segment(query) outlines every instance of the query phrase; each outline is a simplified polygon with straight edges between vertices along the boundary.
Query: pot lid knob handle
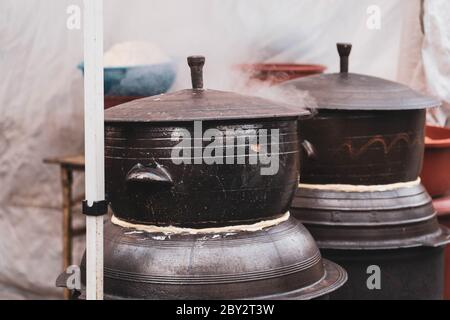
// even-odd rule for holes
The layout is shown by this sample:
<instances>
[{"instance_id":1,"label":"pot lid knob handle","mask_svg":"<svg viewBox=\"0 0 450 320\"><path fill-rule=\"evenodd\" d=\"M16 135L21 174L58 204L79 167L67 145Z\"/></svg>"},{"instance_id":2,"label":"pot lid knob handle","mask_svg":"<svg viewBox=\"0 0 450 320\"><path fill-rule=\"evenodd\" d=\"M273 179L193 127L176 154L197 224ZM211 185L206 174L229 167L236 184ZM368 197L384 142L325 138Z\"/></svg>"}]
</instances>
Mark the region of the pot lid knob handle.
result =
<instances>
[{"instance_id":1,"label":"pot lid knob handle","mask_svg":"<svg viewBox=\"0 0 450 320\"><path fill-rule=\"evenodd\" d=\"M188 64L191 70L191 74L192 84L193 89L203 89L203 67L205 63L205 57L203 56L189 56L187 60L188 60Z\"/></svg>"},{"instance_id":2,"label":"pot lid knob handle","mask_svg":"<svg viewBox=\"0 0 450 320\"><path fill-rule=\"evenodd\" d=\"M349 65L349 56L352 48L352 44L348 43L337 43L337 49L340 56L340 73L348 73Z\"/></svg>"}]
</instances>

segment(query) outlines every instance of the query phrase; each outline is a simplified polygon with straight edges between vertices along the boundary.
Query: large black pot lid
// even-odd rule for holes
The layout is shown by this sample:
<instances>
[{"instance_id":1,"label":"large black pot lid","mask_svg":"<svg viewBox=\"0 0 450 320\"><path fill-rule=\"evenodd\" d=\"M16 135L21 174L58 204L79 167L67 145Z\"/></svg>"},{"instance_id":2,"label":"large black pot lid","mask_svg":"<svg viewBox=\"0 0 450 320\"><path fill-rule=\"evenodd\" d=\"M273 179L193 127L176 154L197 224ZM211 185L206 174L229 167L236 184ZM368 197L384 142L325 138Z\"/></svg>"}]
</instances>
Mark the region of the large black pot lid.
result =
<instances>
[{"instance_id":1,"label":"large black pot lid","mask_svg":"<svg viewBox=\"0 0 450 320\"><path fill-rule=\"evenodd\" d=\"M348 59L351 49L351 44L337 43L340 60L341 69L340 73L326 74L306 77L289 81L283 84L284 87L294 87L297 89L308 91L311 97L315 99L318 109L324 109L363 110L396 110L421 109L439 106L441 103L437 100L431 97L426 96L402 84L375 77L352 73L348 73Z\"/></svg>"},{"instance_id":2,"label":"large black pot lid","mask_svg":"<svg viewBox=\"0 0 450 320\"><path fill-rule=\"evenodd\" d=\"M261 98L234 93L207 89L203 89L203 79L202 70L206 59L201 56L192 56L187 59L191 70L193 89L187 89L168 94L164 94L140 99L111 108L105 111L105 122L183 122L199 120L239 120L274 118L296 118L303 115L310 115L309 111L294 108L275 102Z\"/></svg>"}]
</instances>

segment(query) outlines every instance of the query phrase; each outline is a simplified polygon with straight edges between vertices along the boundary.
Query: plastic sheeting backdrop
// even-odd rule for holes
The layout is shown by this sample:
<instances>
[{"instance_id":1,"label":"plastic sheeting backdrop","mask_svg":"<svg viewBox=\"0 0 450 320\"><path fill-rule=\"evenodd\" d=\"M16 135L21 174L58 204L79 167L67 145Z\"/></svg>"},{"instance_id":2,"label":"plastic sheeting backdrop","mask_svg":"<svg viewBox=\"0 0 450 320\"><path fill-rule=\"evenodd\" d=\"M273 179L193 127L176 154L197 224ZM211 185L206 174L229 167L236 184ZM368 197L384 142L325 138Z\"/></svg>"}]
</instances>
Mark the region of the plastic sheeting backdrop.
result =
<instances>
[{"instance_id":1,"label":"plastic sheeting backdrop","mask_svg":"<svg viewBox=\"0 0 450 320\"><path fill-rule=\"evenodd\" d=\"M0 263L0 298L60 298L62 291L53 287L55 278L61 270L61 227L59 170L42 163L43 157L81 153L83 148L83 79L76 66L82 59L82 30L70 30L66 27L68 6L75 5L82 8L82 0L1 0L0 5L0 68L3 77L0 88ZM350 67L353 72L366 73L408 83L420 88L424 83L420 65L422 40L419 21L420 1L403 0L337 1L322 0L288 1L251 0L247 1L193 0L189 1L109 0L105 2L105 49L118 42L133 40L145 40L157 43L179 62L180 74L173 89L189 86L184 57L197 52L206 55L208 59L205 77L207 87L240 90L229 71L232 64L262 60L284 62L322 63L328 66L331 72L338 69L335 46L336 41L348 41L354 44ZM448 52L448 40L430 38L430 41L440 41L447 51L439 50L428 42L425 63L435 66L427 75L430 81L438 77L442 83L432 91L448 97L448 60L437 65L433 56ZM448 20L448 4L443 0L429 4L427 26L437 38L444 22ZM381 9L380 29L369 29L366 22L374 14L366 11L373 4ZM82 177L77 177L75 185L78 194L82 193L83 187ZM79 258L83 243L81 238L75 246ZM437 18L445 6L447 10L443 18ZM447 78L442 75L439 70L447 71ZM449 36L448 29L439 36ZM80 224L84 218L78 217Z\"/></svg>"}]
</instances>

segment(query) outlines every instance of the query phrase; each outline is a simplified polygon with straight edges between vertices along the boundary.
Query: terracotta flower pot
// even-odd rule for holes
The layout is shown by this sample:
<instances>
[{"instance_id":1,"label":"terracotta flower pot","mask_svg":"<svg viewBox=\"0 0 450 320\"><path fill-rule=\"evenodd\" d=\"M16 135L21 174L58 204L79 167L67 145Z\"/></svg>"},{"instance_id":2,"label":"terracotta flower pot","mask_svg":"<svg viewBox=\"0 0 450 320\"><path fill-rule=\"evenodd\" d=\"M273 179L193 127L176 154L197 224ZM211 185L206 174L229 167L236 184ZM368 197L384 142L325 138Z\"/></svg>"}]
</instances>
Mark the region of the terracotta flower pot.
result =
<instances>
[{"instance_id":1,"label":"terracotta flower pot","mask_svg":"<svg viewBox=\"0 0 450 320\"><path fill-rule=\"evenodd\" d=\"M430 195L434 197L445 194L446 192L450 190L450 129L446 128L431 126L426 126L425 148L424 161L421 176L422 181Z\"/></svg>"},{"instance_id":2,"label":"terracotta flower pot","mask_svg":"<svg viewBox=\"0 0 450 320\"><path fill-rule=\"evenodd\" d=\"M439 223L449 228L450 228L450 193L449 195L442 197L434 199L433 202L434 207L437 212L438 218ZM445 251L445 274L444 293L444 297L446 300L450 300L450 245L447 245Z\"/></svg>"},{"instance_id":3,"label":"terracotta flower pot","mask_svg":"<svg viewBox=\"0 0 450 320\"><path fill-rule=\"evenodd\" d=\"M297 78L323 73L326 69L326 67L322 65L308 64L296 64L274 63L257 63L255 64L243 64L236 66L242 71L248 74L251 81L259 81L268 82L273 85Z\"/></svg>"}]
</instances>

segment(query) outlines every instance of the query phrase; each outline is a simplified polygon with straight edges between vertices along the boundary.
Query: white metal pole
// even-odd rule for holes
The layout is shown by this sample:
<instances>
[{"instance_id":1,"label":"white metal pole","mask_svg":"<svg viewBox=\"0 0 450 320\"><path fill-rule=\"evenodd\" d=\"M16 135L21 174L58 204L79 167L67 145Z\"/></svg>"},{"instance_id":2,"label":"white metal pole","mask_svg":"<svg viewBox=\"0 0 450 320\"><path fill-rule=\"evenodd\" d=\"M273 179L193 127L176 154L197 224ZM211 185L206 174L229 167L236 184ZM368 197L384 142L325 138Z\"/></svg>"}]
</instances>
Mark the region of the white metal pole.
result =
<instances>
[{"instance_id":1,"label":"white metal pole","mask_svg":"<svg viewBox=\"0 0 450 320\"><path fill-rule=\"evenodd\" d=\"M84 0L84 39L85 97L85 160L86 164L85 175L85 186L86 198L90 207L94 201L103 201L105 196L104 187L104 99L103 66L103 0ZM86 216L86 262L87 266L86 275L86 299L91 300L103 300L103 216L98 217Z\"/></svg>"}]
</instances>

